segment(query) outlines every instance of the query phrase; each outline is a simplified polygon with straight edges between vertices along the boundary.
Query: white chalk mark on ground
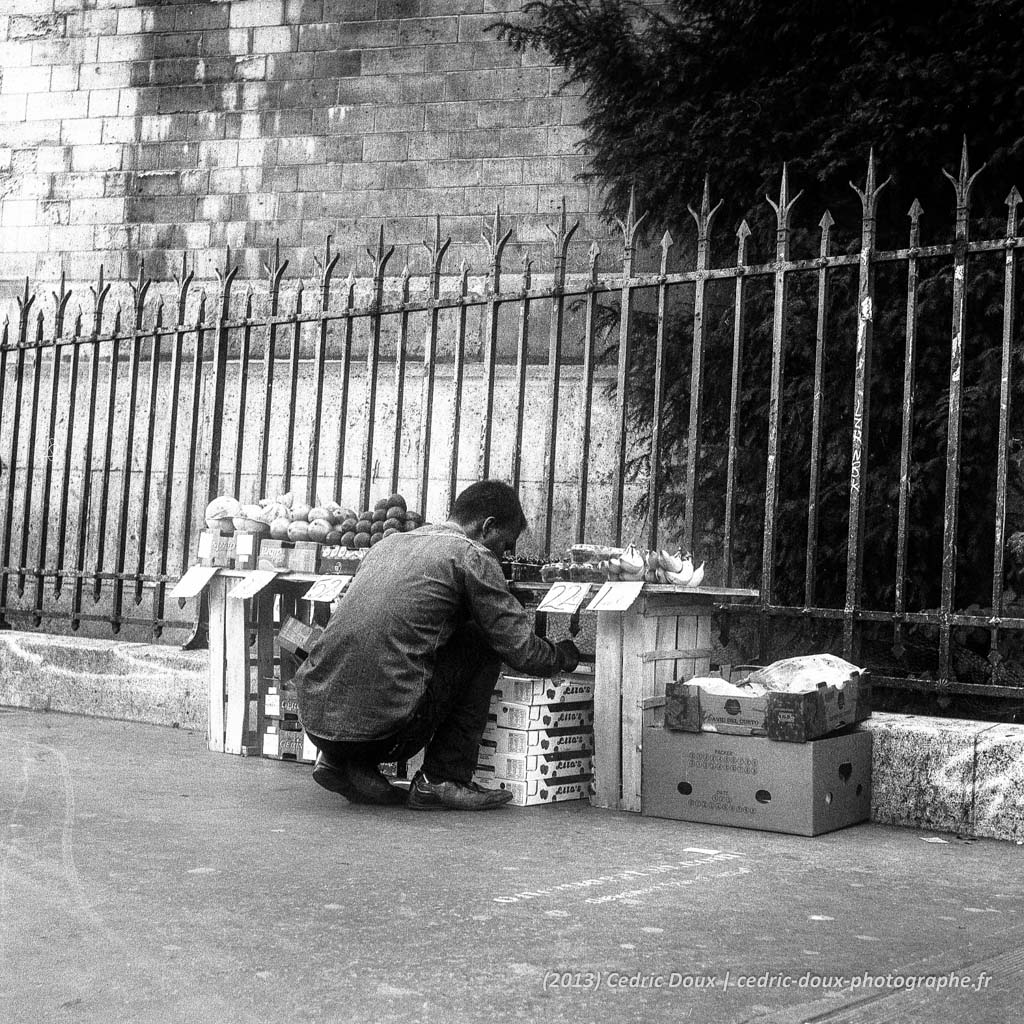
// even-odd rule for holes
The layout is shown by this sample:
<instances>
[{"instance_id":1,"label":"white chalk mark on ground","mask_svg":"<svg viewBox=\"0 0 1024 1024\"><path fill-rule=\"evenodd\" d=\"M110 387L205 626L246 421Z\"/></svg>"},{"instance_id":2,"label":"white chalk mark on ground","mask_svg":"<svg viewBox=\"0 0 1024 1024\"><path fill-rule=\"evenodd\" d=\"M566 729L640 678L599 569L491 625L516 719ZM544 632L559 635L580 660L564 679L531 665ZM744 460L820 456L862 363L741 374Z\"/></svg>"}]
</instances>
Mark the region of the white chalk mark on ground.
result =
<instances>
[{"instance_id":1,"label":"white chalk mark on ground","mask_svg":"<svg viewBox=\"0 0 1024 1024\"><path fill-rule=\"evenodd\" d=\"M810 915L807 920L814 921L832 921L836 920L833 917L825 915Z\"/></svg>"}]
</instances>

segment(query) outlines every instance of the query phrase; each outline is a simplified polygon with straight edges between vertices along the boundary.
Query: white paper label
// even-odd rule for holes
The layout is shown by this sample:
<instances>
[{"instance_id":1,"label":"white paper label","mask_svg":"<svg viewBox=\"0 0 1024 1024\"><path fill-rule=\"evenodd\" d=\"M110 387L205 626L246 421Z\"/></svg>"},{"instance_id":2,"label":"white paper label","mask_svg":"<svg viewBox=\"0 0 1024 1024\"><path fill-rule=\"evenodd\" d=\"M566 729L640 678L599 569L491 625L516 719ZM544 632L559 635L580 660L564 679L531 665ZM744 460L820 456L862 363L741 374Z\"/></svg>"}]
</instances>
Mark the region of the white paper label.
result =
<instances>
[{"instance_id":1,"label":"white paper label","mask_svg":"<svg viewBox=\"0 0 1024 1024\"><path fill-rule=\"evenodd\" d=\"M252 555L254 551L254 546L255 534L241 532L236 534L236 556L243 556Z\"/></svg>"},{"instance_id":2,"label":"white paper label","mask_svg":"<svg viewBox=\"0 0 1024 1024\"><path fill-rule=\"evenodd\" d=\"M587 611L625 611L629 609L642 591L643 581L634 582L609 582L604 584L587 607Z\"/></svg>"},{"instance_id":3,"label":"white paper label","mask_svg":"<svg viewBox=\"0 0 1024 1024\"><path fill-rule=\"evenodd\" d=\"M172 598L189 598L197 596L206 586L212 577L220 571L219 567L207 566L191 566L177 583L169 592L168 596Z\"/></svg>"},{"instance_id":4,"label":"white paper label","mask_svg":"<svg viewBox=\"0 0 1024 1024\"><path fill-rule=\"evenodd\" d=\"M227 597L237 599L245 599L253 597L273 581L277 573L271 570L253 570L247 574L237 585L228 592Z\"/></svg>"},{"instance_id":5,"label":"white paper label","mask_svg":"<svg viewBox=\"0 0 1024 1024\"><path fill-rule=\"evenodd\" d=\"M591 584L582 582L566 582L560 581L553 584L538 606L537 611L571 614L577 611L590 592Z\"/></svg>"},{"instance_id":6,"label":"white paper label","mask_svg":"<svg viewBox=\"0 0 1024 1024\"><path fill-rule=\"evenodd\" d=\"M198 557L203 558L211 557L213 552L213 534L207 531L205 531L200 534L198 546Z\"/></svg>"}]
</instances>

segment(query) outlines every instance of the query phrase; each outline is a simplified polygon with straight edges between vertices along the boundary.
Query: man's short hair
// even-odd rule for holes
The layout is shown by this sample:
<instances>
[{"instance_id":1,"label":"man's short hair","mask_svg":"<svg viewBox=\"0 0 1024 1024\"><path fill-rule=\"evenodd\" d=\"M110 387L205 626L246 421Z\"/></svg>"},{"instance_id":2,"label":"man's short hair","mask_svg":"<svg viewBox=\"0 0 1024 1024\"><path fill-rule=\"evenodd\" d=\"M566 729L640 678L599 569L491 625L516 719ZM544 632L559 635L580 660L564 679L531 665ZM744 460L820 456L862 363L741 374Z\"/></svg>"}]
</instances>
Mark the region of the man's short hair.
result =
<instances>
[{"instance_id":1,"label":"man's short hair","mask_svg":"<svg viewBox=\"0 0 1024 1024\"><path fill-rule=\"evenodd\" d=\"M504 482L493 480L483 480L469 486L458 495L451 510L451 518L463 524L480 522L488 517L493 517L500 526L510 528L522 533L527 528L527 522L518 496L513 488Z\"/></svg>"}]
</instances>

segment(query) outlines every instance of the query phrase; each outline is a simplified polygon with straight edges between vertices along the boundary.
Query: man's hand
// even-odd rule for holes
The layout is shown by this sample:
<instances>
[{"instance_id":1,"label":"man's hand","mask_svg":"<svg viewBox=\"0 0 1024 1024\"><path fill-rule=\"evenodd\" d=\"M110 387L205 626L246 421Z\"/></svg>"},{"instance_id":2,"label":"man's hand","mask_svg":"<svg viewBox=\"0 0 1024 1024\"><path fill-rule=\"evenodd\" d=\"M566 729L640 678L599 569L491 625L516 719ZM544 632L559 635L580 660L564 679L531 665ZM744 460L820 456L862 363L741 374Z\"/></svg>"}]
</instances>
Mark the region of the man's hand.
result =
<instances>
[{"instance_id":1,"label":"man's hand","mask_svg":"<svg viewBox=\"0 0 1024 1024\"><path fill-rule=\"evenodd\" d=\"M580 657L580 653L575 644L569 639L558 641L555 646L559 659L559 667L561 671L573 672L579 664Z\"/></svg>"}]
</instances>

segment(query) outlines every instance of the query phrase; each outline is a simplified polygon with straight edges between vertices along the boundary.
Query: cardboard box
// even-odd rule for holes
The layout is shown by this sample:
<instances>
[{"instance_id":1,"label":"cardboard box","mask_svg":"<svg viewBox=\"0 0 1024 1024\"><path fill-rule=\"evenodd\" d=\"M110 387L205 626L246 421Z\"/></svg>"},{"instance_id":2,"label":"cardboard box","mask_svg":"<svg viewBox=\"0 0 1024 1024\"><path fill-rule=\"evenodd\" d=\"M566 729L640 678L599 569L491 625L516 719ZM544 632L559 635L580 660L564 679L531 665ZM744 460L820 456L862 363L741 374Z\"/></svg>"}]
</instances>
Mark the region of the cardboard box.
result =
<instances>
[{"instance_id":1,"label":"cardboard box","mask_svg":"<svg viewBox=\"0 0 1024 1024\"><path fill-rule=\"evenodd\" d=\"M216 566L226 568L232 568L235 552L235 536L222 535L218 531L206 529L199 532L197 555L199 564L206 566Z\"/></svg>"},{"instance_id":2,"label":"cardboard box","mask_svg":"<svg viewBox=\"0 0 1024 1024\"><path fill-rule=\"evenodd\" d=\"M669 683L666 688L665 727L672 730L751 736L766 736L775 741L802 743L823 737L871 716L871 675L865 671L838 686L820 683L816 687L797 693L770 691L765 694L744 696L715 692L716 684L725 680L699 679Z\"/></svg>"},{"instance_id":3,"label":"cardboard box","mask_svg":"<svg viewBox=\"0 0 1024 1024\"><path fill-rule=\"evenodd\" d=\"M267 688L264 700L264 712L267 717L276 718L298 718L298 697L295 690L282 690L276 687Z\"/></svg>"},{"instance_id":4,"label":"cardboard box","mask_svg":"<svg viewBox=\"0 0 1024 1024\"><path fill-rule=\"evenodd\" d=\"M812 836L868 820L871 806L871 733L851 732L800 744L776 743L765 737L742 737L702 732L692 733L649 727L643 731L642 774L642 811L643 815Z\"/></svg>"},{"instance_id":5,"label":"cardboard box","mask_svg":"<svg viewBox=\"0 0 1024 1024\"><path fill-rule=\"evenodd\" d=\"M302 729L288 730L280 729L276 726L268 726L264 733L262 748L263 756L276 759L292 759L302 762L311 762L315 760L317 755L317 749Z\"/></svg>"},{"instance_id":6,"label":"cardboard box","mask_svg":"<svg viewBox=\"0 0 1024 1024\"><path fill-rule=\"evenodd\" d=\"M503 755L519 755L592 753L594 748L593 730L518 730L498 727L492 719L485 730L480 748L482 752Z\"/></svg>"},{"instance_id":7,"label":"cardboard box","mask_svg":"<svg viewBox=\"0 0 1024 1024\"><path fill-rule=\"evenodd\" d=\"M550 783L537 780L529 781L522 781L499 779L493 777L485 770L478 770L473 779L481 785L490 788L509 790L513 793L512 806L530 806L570 800L582 800L589 798L592 782L588 779L562 780Z\"/></svg>"},{"instance_id":8,"label":"cardboard box","mask_svg":"<svg viewBox=\"0 0 1024 1024\"><path fill-rule=\"evenodd\" d=\"M499 754L491 748L482 748L478 756L478 766L492 771L497 778L528 781L550 779L589 778L593 773L591 753L563 754L539 754L527 755Z\"/></svg>"},{"instance_id":9,"label":"cardboard box","mask_svg":"<svg viewBox=\"0 0 1024 1024\"><path fill-rule=\"evenodd\" d=\"M550 678L526 677L504 674L499 677L492 699L492 704L504 702L523 704L550 704L562 702L583 702L592 700L594 692L594 677L592 673L566 673Z\"/></svg>"},{"instance_id":10,"label":"cardboard box","mask_svg":"<svg viewBox=\"0 0 1024 1024\"><path fill-rule=\"evenodd\" d=\"M311 541L292 541L272 539L264 539L260 545L256 568L269 570L311 573L317 573L321 545Z\"/></svg>"},{"instance_id":11,"label":"cardboard box","mask_svg":"<svg viewBox=\"0 0 1024 1024\"><path fill-rule=\"evenodd\" d=\"M244 531L237 531L234 535L234 550L233 565L236 570L251 570L257 568L261 542L264 538L260 534Z\"/></svg>"},{"instance_id":12,"label":"cardboard box","mask_svg":"<svg viewBox=\"0 0 1024 1024\"><path fill-rule=\"evenodd\" d=\"M339 546L323 546L320 553L318 572L322 575L354 575L361 564L362 554L366 549L351 549Z\"/></svg>"},{"instance_id":13,"label":"cardboard box","mask_svg":"<svg viewBox=\"0 0 1024 1024\"><path fill-rule=\"evenodd\" d=\"M307 656L313 644L323 631L321 627L305 623L290 615L281 625L278 632L278 641L282 649L300 658Z\"/></svg>"},{"instance_id":14,"label":"cardboard box","mask_svg":"<svg viewBox=\"0 0 1024 1024\"><path fill-rule=\"evenodd\" d=\"M494 707L493 712L497 726L503 728L526 730L537 729L573 729L577 731L593 728L593 706L591 702L581 703L526 704L500 701Z\"/></svg>"}]
</instances>

